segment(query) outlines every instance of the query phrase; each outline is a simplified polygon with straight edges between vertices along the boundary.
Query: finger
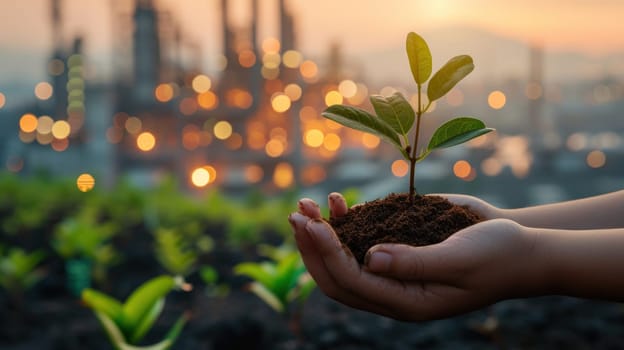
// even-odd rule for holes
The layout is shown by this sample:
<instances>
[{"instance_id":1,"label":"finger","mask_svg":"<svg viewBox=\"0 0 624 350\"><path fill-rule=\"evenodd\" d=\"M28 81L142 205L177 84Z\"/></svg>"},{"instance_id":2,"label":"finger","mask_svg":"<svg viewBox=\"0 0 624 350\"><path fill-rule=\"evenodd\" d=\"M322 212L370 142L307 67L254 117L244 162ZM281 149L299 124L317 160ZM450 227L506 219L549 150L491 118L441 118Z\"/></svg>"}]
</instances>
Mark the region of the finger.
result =
<instances>
[{"instance_id":1,"label":"finger","mask_svg":"<svg viewBox=\"0 0 624 350\"><path fill-rule=\"evenodd\" d=\"M319 205L311 199L307 198L304 198L298 201L298 209L300 213L313 219L319 219L321 218L321 214Z\"/></svg>"},{"instance_id":2,"label":"finger","mask_svg":"<svg viewBox=\"0 0 624 350\"><path fill-rule=\"evenodd\" d=\"M346 215L348 211L347 204L345 198L339 192L333 192L328 195L328 200L330 212L330 217L340 217Z\"/></svg>"},{"instance_id":3,"label":"finger","mask_svg":"<svg viewBox=\"0 0 624 350\"><path fill-rule=\"evenodd\" d=\"M375 313L388 315L386 310L381 306L360 297L343 289L337 284L332 275L328 272L324 262L309 234L305 229L305 226L310 219L299 213L294 213L289 216L289 220L295 232L295 240L307 270L324 293L333 299L351 307Z\"/></svg>"},{"instance_id":4,"label":"finger","mask_svg":"<svg viewBox=\"0 0 624 350\"><path fill-rule=\"evenodd\" d=\"M414 288L407 288L405 284L398 280L374 274L362 269L353 256L345 250L329 225L323 220L309 220L305 228L309 233L320 257L324 262L326 273L332 276L336 288L326 292L330 297L343 302L351 295L355 295L371 304L384 306L378 311L385 315L405 309L407 303L412 303L423 299L422 289Z\"/></svg>"},{"instance_id":5,"label":"finger","mask_svg":"<svg viewBox=\"0 0 624 350\"><path fill-rule=\"evenodd\" d=\"M427 246L417 247L401 244L380 244L373 247L368 251L365 260L365 265L369 271L386 276L402 280L413 280L432 282L439 282L451 285L458 285L461 275L462 267L467 263L461 261L463 254L446 242L435 244Z\"/></svg>"}]
</instances>

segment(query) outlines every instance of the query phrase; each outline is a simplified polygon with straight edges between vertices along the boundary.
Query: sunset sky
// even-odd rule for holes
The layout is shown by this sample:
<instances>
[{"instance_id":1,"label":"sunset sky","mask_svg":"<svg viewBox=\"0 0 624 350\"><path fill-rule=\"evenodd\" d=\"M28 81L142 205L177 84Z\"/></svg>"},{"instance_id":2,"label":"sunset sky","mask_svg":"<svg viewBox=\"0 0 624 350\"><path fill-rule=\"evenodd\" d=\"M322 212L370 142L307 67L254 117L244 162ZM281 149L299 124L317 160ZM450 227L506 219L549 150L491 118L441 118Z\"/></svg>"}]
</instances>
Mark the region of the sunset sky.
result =
<instances>
[{"instance_id":1,"label":"sunset sky","mask_svg":"<svg viewBox=\"0 0 624 350\"><path fill-rule=\"evenodd\" d=\"M382 1L364 0L286 0L295 17L299 47L306 55L315 56L324 55L330 42L337 41L342 44L344 52L350 55L401 46L408 31L422 32L448 26L481 28L516 40L538 42L549 50L574 51L595 56L624 51L624 1L618 0L527 0L514 2L495 0L444 0L428 1L386 0ZM25 51L48 52L50 45L49 0L44 0L0 1L0 12L3 18L0 22L0 61L6 53ZM112 2L124 3L124 0L63 0L66 39L77 33L85 34L87 55L99 55L109 53L112 39L112 12L110 6ZM219 52L221 43L217 16L220 0L155 0L181 22L187 37L200 43L205 58ZM272 10L278 0L261 0L260 37L276 36ZM244 9L250 0L232 0L232 6L239 9L234 22L242 23L249 11ZM6 68L0 67L0 77Z\"/></svg>"}]
</instances>

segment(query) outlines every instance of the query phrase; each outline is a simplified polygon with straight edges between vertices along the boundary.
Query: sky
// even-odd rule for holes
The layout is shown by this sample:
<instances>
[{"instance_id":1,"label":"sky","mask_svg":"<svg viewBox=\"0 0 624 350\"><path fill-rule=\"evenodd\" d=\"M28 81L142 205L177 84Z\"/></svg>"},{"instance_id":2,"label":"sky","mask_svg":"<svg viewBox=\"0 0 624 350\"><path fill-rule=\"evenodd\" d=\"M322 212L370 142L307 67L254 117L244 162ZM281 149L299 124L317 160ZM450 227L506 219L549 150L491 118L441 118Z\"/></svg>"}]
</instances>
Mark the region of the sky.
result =
<instances>
[{"instance_id":1,"label":"sky","mask_svg":"<svg viewBox=\"0 0 624 350\"><path fill-rule=\"evenodd\" d=\"M287 6L295 17L299 48L308 56L316 57L327 54L329 43L339 42L347 55L355 55L397 47L404 45L405 34L410 31L422 32L444 27L473 27L524 42L537 42L552 51L570 51L592 56L598 56L624 52L624 22L620 19L624 10L624 0L535 0L513 1L487 0L437 0L433 1L409 0L313 0L286 0ZM47 53L51 46L49 11L49 0L33 0L11 1L5 0L0 2L0 79L32 69L27 68L28 61L21 67L9 67L1 61L13 54L25 52ZM84 35L87 54L97 58L110 53L114 19L111 3L130 4L129 0L62 0L65 38L69 38L78 33ZM221 0L154 0L181 23L185 36L200 44L207 66L220 50L221 37L217 12ZM260 38L277 35L273 11L278 0L260 0ZM234 24L242 24L249 15L248 5L251 0L231 0Z\"/></svg>"}]
</instances>

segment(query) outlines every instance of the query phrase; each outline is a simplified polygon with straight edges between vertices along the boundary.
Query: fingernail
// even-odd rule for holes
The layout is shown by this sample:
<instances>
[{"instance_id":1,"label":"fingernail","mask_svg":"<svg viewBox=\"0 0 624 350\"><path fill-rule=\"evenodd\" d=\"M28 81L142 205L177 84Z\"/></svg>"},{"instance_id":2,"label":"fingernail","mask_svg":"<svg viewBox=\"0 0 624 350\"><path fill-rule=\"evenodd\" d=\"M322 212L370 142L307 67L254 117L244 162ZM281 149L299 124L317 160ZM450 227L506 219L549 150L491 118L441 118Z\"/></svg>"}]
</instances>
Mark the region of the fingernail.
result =
<instances>
[{"instance_id":1,"label":"fingernail","mask_svg":"<svg viewBox=\"0 0 624 350\"><path fill-rule=\"evenodd\" d=\"M292 228L295 229L295 223L293 217L293 213L291 213L290 215L289 213L288 220Z\"/></svg>"},{"instance_id":2,"label":"fingernail","mask_svg":"<svg viewBox=\"0 0 624 350\"><path fill-rule=\"evenodd\" d=\"M375 251L373 252L368 252L365 257L365 264L368 268L370 270L374 272L385 272L389 270L392 259L391 255L385 252L381 251Z\"/></svg>"},{"instance_id":3,"label":"fingernail","mask_svg":"<svg viewBox=\"0 0 624 350\"><path fill-rule=\"evenodd\" d=\"M306 230L309 232L313 239L318 240L326 240L330 239L330 234L322 221L318 219L314 219L309 221L306 225Z\"/></svg>"}]
</instances>

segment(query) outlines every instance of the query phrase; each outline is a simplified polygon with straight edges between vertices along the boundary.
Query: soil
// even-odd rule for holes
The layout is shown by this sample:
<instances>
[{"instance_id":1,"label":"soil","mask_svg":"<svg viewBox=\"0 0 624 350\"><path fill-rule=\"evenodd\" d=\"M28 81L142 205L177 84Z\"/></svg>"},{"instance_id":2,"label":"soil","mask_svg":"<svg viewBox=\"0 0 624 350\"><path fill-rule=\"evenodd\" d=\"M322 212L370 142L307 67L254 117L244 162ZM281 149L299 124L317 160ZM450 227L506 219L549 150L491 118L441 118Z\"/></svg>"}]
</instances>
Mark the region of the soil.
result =
<instances>
[{"instance_id":1,"label":"soil","mask_svg":"<svg viewBox=\"0 0 624 350\"><path fill-rule=\"evenodd\" d=\"M415 195L413 201L409 201L409 194L397 194L393 193L384 198L365 203L350 209L346 215L330 219L329 222L336 232L342 243L347 246L358 261L363 265L366 252L373 246L380 243L401 243L416 246L423 246L441 242L457 231L484 220L481 216L464 206L458 206L439 196L429 196Z\"/></svg>"}]
</instances>

